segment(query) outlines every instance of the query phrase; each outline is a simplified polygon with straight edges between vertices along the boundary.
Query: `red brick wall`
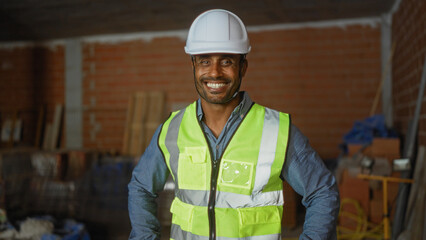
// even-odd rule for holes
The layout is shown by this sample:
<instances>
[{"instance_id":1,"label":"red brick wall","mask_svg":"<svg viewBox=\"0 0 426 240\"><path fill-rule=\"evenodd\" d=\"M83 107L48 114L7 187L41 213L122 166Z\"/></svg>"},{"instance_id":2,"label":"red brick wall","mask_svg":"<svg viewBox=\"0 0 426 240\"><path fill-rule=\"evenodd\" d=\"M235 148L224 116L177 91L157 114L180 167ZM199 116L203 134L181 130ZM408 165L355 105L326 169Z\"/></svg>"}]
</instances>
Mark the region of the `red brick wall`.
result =
<instances>
[{"instance_id":1,"label":"red brick wall","mask_svg":"<svg viewBox=\"0 0 426 240\"><path fill-rule=\"evenodd\" d=\"M33 145L35 140L36 125L38 112L40 106L45 105L47 112L47 120L52 122L54 107L55 103L64 103L64 48L60 46L48 47L20 46L22 47L14 47L0 48L0 122L10 117L17 110L19 117L23 119L23 139L22 143L25 145Z\"/></svg>"},{"instance_id":2,"label":"red brick wall","mask_svg":"<svg viewBox=\"0 0 426 240\"><path fill-rule=\"evenodd\" d=\"M354 121L368 116L380 78L380 26L360 25L351 25L344 28L334 27L249 32L253 48L248 56L249 68L242 85L242 90L247 90L255 102L292 114L293 121L310 139L312 144L324 159L338 156L338 147L343 135L350 130ZM183 51L184 41L176 37L163 37L149 41L137 40L114 43L92 42L83 42L83 99L84 109L83 120L84 147L108 150L121 150L128 99L133 92L161 90L167 92L167 104L169 111L173 104L189 103L197 98L193 84L191 65L189 58ZM41 69L39 74L28 73L22 81L34 87L30 94L42 96L43 101L63 101L64 64L63 47L57 47L55 51L49 49L39 50ZM0 50L2 62L12 56L18 58L22 61L27 60L29 69L35 68L34 51L26 49L28 57L14 50L9 56L4 55L8 50ZM28 71L21 66L10 71L15 73ZM6 105L11 102L6 98L0 106ZM0 74L0 80L6 75L3 70Z\"/></svg>"},{"instance_id":3,"label":"red brick wall","mask_svg":"<svg viewBox=\"0 0 426 240\"><path fill-rule=\"evenodd\" d=\"M265 105L291 114L293 122L308 136L313 146L323 158L332 158L338 156L338 146L342 141L343 135L350 130L354 121L368 117L373 100L380 78L380 27L358 26L348 26L344 29L335 27L266 32L251 34L253 51L249 57L249 67L247 78L244 83L244 88L251 92L254 100Z\"/></svg>"},{"instance_id":4,"label":"red brick wall","mask_svg":"<svg viewBox=\"0 0 426 240\"><path fill-rule=\"evenodd\" d=\"M140 40L115 44L85 43L83 49L83 69L84 73L83 88L83 104L88 107L84 114L84 147L112 150L110 149L120 150L122 146L127 107L130 95L138 91L166 91L168 104L178 102L191 102L197 97L193 88L191 66L189 58L183 51L184 42L177 38L162 38L147 42Z\"/></svg>"},{"instance_id":5,"label":"red brick wall","mask_svg":"<svg viewBox=\"0 0 426 240\"><path fill-rule=\"evenodd\" d=\"M358 25L344 28L330 27L330 28L271 31L250 34L253 50L248 56L249 68L241 90L247 90L255 102L292 114L294 123L310 138L312 144L325 159L338 156L338 145L341 141L343 134L351 128L354 120L362 119L368 116L380 77L380 27L375 27ZM121 147L127 103L129 94L136 91L162 90L167 92L167 99L169 110L173 102L191 102L196 99L189 58L183 51L184 42L177 38L161 38L150 42L136 41L112 44L89 43L84 45L84 104L90 106L84 117L84 146L105 149L116 149Z\"/></svg>"},{"instance_id":6,"label":"red brick wall","mask_svg":"<svg viewBox=\"0 0 426 240\"><path fill-rule=\"evenodd\" d=\"M406 135L409 122L414 116L415 109L419 90L420 81L423 69L424 60L426 55L426 2L417 0L403 0L400 5L398 11L393 15L392 26L392 38L396 45L395 50L392 67L393 81L393 89L394 119L395 125L399 132ZM423 97L419 126L419 144L426 145L426 103Z\"/></svg>"}]
</instances>

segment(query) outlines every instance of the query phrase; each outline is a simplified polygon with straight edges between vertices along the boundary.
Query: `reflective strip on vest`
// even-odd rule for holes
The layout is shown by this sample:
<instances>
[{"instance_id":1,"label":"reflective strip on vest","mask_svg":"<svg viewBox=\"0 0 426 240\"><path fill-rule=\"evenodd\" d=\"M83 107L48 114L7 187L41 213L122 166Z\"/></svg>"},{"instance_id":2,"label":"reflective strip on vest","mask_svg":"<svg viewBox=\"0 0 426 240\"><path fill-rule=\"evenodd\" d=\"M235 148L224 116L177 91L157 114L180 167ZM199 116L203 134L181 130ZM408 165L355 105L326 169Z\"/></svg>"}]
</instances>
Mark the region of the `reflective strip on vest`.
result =
<instances>
[{"instance_id":1,"label":"reflective strip on vest","mask_svg":"<svg viewBox=\"0 0 426 240\"><path fill-rule=\"evenodd\" d=\"M263 186L267 184L270 176L270 172L272 164L275 159L275 155L277 143L278 134L279 130L279 113L275 111L272 111L266 107L265 112L265 117L260 147L258 164L256 169L260 169L262 171L256 171L256 181L254 187L253 192L257 193L262 191ZM266 167L260 168L260 164L266 165Z\"/></svg>"},{"instance_id":2,"label":"reflective strip on vest","mask_svg":"<svg viewBox=\"0 0 426 240\"><path fill-rule=\"evenodd\" d=\"M196 235L186 231L182 230L179 225L173 224L172 223L171 230L171 235L175 236L174 237L169 239L174 240L178 240L182 239L189 240L209 240L209 236L204 236ZM221 236L216 237L216 240L281 240L281 234L271 234L269 235L253 236L241 238L237 238L219 237Z\"/></svg>"},{"instance_id":3,"label":"reflective strip on vest","mask_svg":"<svg viewBox=\"0 0 426 240\"><path fill-rule=\"evenodd\" d=\"M159 135L159 146L160 142L164 142L166 147L162 149L163 154L166 159L170 159L166 162L170 170L178 170L178 162L179 152L176 139L177 139L179 129L183 116L185 112L185 109L174 113L168 118L172 120L164 122L162 129L165 128L169 131L167 135ZM179 189L178 182L178 175L173 172L172 176L174 180L176 189Z\"/></svg>"},{"instance_id":4,"label":"reflective strip on vest","mask_svg":"<svg viewBox=\"0 0 426 240\"><path fill-rule=\"evenodd\" d=\"M254 104L232 137L220 160L220 164L216 195L215 210L216 239L280 239L283 198L282 191L282 182L279 178L284 161L290 124L288 115ZM176 183L176 197L172 205L171 211L173 215L172 238L177 239L208 239L209 227L207 209L210 193L210 181L212 166L208 144L197 119L196 114L196 101L184 110L172 114L170 118L163 124L158 143L168 166Z\"/></svg>"},{"instance_id":5,"label":"reflective strip on vest","mask_svg":"<svg viewBox=\"0 0 426 240\"><path fill-rule=\"evenodd\" d=\"M274 206L263 206L252 208L239 208L235 209L229 208L215 208L217 236L216 239L246 239L246 237L261 236L265 237L259 239L276 239L275 237L280 235L281 230L282 206L278 207ZM175 230L172 229L171 236L176 239L199 239L197 238L181 238L182 234L203 237L208 237L209 233L209 229L208 218L205 217L207 211L207 207L196 206L184 203L175 197L171 207L172 217L172 222L175 226ZM180 230L186 232L181 234Z\"/></svg>"}]
</instances>

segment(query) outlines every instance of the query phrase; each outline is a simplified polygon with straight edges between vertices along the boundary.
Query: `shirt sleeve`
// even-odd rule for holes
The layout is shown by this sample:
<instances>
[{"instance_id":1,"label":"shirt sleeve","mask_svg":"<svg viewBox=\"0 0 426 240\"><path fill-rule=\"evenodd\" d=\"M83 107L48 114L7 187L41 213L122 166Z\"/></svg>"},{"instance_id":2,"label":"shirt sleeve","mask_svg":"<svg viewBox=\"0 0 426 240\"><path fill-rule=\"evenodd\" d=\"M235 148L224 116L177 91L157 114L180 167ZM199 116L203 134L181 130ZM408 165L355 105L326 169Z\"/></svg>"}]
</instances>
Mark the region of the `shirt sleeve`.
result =
<instances>
[{"instance_id":1,"label":"shirt sleeve","mask_svg":"<svg viewBox=\"0 0 426 240\"><path fill-rule=\"evenodd\" d=\"M160 239L160 223L157 214L157 206L156 199L158 196L158 192L162 191L167 180L169 172L163 156L158 146L157 141L161 126L156 130L148 147L133 170L132 177L128 186L128 208L130 220L132 228L129 238L130 240L142 239L147 240Z\"/></svg>"},{"instance_id":2,"label":"shirt sleeve","mask_svg":"<svg viewBox=\"0 0 426 240\"><path fill-rule=\"evenodd\" d=\"M302 203L306 208L306 214L302 233L299 239L336 239L336 226L340 204L338 188L336 181L332 173L326 167L322 160L313 148L309 144L308 139L302 134L298 128L292 125L290 131L290 135L287 155L282 172L281 176L296 192L302 196Z\"/></svg>"}]
</instances>

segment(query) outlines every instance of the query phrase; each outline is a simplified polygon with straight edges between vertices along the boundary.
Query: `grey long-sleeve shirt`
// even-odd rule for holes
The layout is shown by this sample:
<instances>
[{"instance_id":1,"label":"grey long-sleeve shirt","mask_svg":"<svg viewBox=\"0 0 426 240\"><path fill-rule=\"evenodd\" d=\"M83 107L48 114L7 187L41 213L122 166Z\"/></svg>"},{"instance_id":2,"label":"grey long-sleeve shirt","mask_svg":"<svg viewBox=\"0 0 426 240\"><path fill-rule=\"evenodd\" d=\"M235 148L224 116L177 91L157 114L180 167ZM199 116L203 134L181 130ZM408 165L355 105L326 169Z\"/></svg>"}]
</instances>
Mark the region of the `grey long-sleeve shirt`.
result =
<instances>
[{"instance_id":1,"label":"grey long-sleeve shirt","mask_svg":"<svg viewBox=\"0 0 426 240\"><path fill-rule=\"evenodd\" d=\"M306 208L306 215L302 233L299 239L336 239L336 225L340 203L338 189L335 179L318 155L310 146L308 140L297 127L291 124L287 154L281 174L281 178L289 183L296 192L302 196L302 203ZM128 206L132 229L129 239L160 239L160 225L157 215L157 205L155 201L159 192L163 189L169 175L168 169L160 149L157 145L157 141L161 126L156 131L148 147L133 171L132 178L128 186L129 190ZM252 104L252 101L246 92L242 92L243 98L241 102L232 113L219 137L215 137L209 128L201 121L203 114L200 103L197 112L198 119L202 124L203 130L206 134L214 159L222 154L228 142Z\"/></svg>"}]
</instances>

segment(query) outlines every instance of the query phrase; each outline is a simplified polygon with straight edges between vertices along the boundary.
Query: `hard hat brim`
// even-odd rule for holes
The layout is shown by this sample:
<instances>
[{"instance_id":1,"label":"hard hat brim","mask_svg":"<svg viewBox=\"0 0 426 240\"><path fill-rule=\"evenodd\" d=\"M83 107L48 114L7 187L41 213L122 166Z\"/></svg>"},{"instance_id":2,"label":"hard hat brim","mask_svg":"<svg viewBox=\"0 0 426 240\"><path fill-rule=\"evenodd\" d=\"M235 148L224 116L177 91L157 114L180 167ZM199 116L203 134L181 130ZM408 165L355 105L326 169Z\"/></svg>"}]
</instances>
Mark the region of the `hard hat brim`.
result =
<instances>
[{"instance_id":1,"label":"hard hat brim","mask_svg":"<svg viewBox=\"0 0 426 240\"><path fill-rule=\"evenodd\" d=\"M251 46L247 47L249 48L243 49L231 49L221 48L223 49L212 47L214 48L204 48L194 49L190 49L187 47L185 47L185 53L191 55L209 54L216 53L235 54L247 54L250 52L251 48Z\"/></svg>"}]
</instances>

